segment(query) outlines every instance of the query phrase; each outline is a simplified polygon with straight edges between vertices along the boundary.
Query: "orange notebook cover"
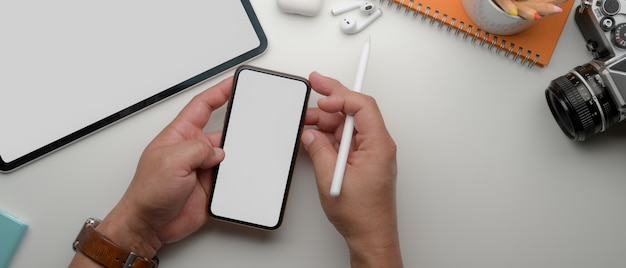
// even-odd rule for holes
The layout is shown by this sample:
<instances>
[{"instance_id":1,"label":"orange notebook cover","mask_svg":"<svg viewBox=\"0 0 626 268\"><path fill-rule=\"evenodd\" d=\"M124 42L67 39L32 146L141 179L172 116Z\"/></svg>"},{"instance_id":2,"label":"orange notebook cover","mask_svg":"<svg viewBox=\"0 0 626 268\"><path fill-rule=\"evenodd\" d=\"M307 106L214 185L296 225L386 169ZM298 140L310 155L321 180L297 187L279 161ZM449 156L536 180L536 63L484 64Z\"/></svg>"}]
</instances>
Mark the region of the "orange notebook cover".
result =
<instances>
[{"instance_id":1,"label":"orange notebook cover","mask_svg":"<svg viewBox=\"0 0 626 268\"><path fill-rule=\"evenodd\" d=\"M515 62L519 58L521 63L531 66L547 66L552 56L565 24L575 1L569 0L560 5L564 12L543 18L530 28L518 34L506 36L500 36L486 32L475 26L464 10L461 0L385 0L405 8L408 11L412 11L416 15L421 15L423 20L428 20L432 23L438 22L442 26L446 26L448 31L454 31L473 41L479 41L483 45L497 49L497 53L502 53L507 57L511 56Z\"/></svg>"}]
</instances>

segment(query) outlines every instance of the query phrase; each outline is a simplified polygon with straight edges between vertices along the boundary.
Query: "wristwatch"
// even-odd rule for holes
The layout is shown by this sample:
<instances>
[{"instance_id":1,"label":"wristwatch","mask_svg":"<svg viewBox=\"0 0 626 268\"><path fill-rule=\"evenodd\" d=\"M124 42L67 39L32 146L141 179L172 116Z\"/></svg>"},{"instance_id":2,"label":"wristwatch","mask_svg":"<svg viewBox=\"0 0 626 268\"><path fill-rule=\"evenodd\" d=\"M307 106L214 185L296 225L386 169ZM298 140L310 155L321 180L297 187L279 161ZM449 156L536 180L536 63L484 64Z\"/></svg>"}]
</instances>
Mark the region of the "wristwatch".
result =
<instances>
[{"instance_id":1,"label":"wristwatch","mask_svg":"<svg viewBox=\"0 0 626 268\"><path fill-rule=\"evenodd\" d=\"M129 252L119 247L96 231L95 229L101 221L94 218L89 218L84 224L73 244L73 250L78 251L99 264L109 268L154 268L158 267L158 259L155 255L154 259L150 259L140 256L133 252Z\"/></svg>"}]
</instances>

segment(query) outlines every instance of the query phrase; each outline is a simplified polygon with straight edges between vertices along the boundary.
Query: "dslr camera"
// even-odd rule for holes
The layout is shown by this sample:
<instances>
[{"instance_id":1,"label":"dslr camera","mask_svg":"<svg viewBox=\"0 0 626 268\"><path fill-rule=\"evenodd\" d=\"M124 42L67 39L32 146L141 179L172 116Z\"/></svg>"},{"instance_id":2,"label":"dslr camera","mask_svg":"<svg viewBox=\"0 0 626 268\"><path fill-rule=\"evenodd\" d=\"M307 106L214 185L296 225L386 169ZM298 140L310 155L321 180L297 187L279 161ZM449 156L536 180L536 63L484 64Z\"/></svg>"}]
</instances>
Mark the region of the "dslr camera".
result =
<instances>
[{"instance_id":1,"label":"dslr camera","mask_svg":"<svg viewBox=\"0 0 626 268\"><path fill-rule=\"evenodd\" d=\"M593 60L575 68L565 75L554 79L546 90L545 95L551 111L558 124L568 138L578 141L583 141L598 133L603 132L613 125L626 120L626 1L620 0L581 0L581 4L576 8L574 16L575 21L586 42L586 46L593 56Z\"/></svg>"}]
</instances>

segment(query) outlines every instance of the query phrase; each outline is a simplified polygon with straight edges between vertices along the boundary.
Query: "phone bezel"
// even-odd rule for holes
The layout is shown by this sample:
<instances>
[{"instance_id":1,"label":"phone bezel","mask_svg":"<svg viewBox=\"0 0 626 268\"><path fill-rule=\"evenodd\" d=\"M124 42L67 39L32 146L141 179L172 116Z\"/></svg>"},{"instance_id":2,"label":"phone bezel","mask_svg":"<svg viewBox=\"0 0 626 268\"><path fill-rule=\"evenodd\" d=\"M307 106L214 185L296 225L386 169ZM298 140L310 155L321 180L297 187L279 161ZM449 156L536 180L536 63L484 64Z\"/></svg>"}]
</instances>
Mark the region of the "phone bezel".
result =
<instances>
[{"instance_id":1,"label":"phone bezel","mask_svg":"<svg viewBox=\"0 0 626 268\"><path fill-rule=\"evenodd\" d=\"M303 83L306 87L306 91L302 106L300 113L300 118L298 126L293 126L298 128L292 152L288 175L286 182L285 190L283 194L279 217L276 224L272 226L268 226L229 217L218 215L212 211L213 198L218 180L220 165L216 166L214 172L210 198L209 199L208 209L209 215L213 218L220 220L257 228L267 230L275 230L282 224L290 187L299 147L300 139L304 126L304 121L308 104L311 88L309 81L305 78L281 72L274 71L249 65L241 65L235 72L232 91L227 107L221 141L220 147L223 148L228 132L228 127L230 122L232 109L235 103L235 99L240 73L244 71L252 71L298 81Z\"/></svg>"}]
</instances>

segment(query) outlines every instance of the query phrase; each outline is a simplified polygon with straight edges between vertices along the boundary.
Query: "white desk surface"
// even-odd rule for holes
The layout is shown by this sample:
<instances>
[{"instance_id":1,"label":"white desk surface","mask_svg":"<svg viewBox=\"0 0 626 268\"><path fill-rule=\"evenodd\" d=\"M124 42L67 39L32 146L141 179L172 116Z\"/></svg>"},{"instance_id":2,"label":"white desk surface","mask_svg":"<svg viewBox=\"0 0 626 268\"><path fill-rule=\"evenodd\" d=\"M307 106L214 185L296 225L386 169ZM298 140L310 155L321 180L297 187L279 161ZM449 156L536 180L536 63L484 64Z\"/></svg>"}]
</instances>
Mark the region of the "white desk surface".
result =
<instances>
[{"instance_id":1,"label":"white desk surface","mask_svg":"<svg viewBox=\"0 0 626 268\"><path fill-rule=\"evenodd\" d=\"M550 113L544 97L544 90L551 80L591 60L571 15L549 67L529 69L437 27L384 5L382 17L362 33L352 36L343 35L337 26L341 18L329 15L331 7L346 1L326 1L322 15L310 18L279 13L275 1L252 0L269 40L268 52L249 64L305 76L314 69L352 85L363 41L371 35L372 50L363 91L376 98L398 147L398 193L399 227L405 267L491 267L495 268L560 267L622 267L626 261L626 209L626 126L620 124L584 143L571 142L564 136ZM71 243L86 217L104 217L120 198L132 177L141 151L195 94L231 74L233 70L185 92L9 174L0 174L0 208L27 222L30 227L10 267L65 267L72 257ZM159 254L164 267L348 267L348 251L342 239L326 219L319 205L310 159L301 150L295 171L283 226L274 232L258 231L214 221L185 240L166 246ZM221 128L224 111L219 111L207 129ZM319 96L313 95L312 106Z\"/></svg>"}]
</instances>

